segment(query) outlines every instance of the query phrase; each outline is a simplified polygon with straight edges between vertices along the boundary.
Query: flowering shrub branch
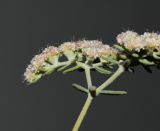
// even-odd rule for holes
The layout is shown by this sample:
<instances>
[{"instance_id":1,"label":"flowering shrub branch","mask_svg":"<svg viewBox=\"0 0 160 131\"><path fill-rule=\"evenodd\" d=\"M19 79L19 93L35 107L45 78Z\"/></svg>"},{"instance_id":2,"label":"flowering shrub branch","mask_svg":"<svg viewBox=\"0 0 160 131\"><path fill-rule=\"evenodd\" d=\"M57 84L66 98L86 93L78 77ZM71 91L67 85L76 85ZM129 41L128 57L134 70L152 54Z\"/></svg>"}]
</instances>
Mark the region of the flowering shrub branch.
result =
<instances>
[{"instance_id":1,"label":"flowering shrub branch","mask_svg":"<svg viewBox=\"0 0 160 131\"><path fill-rule=\"evenodd\" d=\"M25 80L30 84L37 82L40 78L44 76L52 73L57 71L61 71L65 74L75 71L84 71L86 76L87 88L75 83L71 85L74 87L74 88L88 95L87 99L83 108L74 126L72 131L78 131L83 120L91 104L93 99L97 96L101 94L106 95L123 95L128 93L125 91L120 91L110 90L106 89L111 83L125 71L134 72L134 67L139 65L143 66L146 71L150 72L152 71L150 67L160 68L160 35L156 33L151 33L147 32L142 35L137 34L136 32L131 31L127 31L123 32L117 36L117 43L112 47L97 40L84 40L73 42L75 41L69 42L65 42L58 47L50 46L44 49L41 53L37 55L32 59L30 64L27 68L24 74ZM94 86L92 80L91 75L91 71L95 71L102 74L107 75L111 76L103 83L99 86ZM67 61L61 61L60 57L66 57ZM113 69L117 69L116 71Z\"/></svg>"}]
</instances>

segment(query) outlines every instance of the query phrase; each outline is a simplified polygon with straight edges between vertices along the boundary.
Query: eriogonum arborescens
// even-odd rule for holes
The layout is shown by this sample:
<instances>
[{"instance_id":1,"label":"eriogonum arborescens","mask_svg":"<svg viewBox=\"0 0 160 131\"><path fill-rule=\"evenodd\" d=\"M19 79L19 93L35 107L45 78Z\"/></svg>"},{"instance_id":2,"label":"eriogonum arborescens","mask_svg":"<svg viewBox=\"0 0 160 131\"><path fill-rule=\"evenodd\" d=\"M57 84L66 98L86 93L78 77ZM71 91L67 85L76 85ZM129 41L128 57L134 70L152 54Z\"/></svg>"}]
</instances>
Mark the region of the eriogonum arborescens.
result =
<instances>
[{"instance_id":1,"label":"eriogonum arborescens","mask_svg":"<svg viewBox=\"0 0 160 131\"><path fill-rule=\"evenodd\" d=\"M142 35L132 31L123 32L117 36L117 43L112 47L97 40L85 40L66 42L62 43L59 47L50 46L44 49L41 53L37 55L32 59L30 64L27 68L24 74L25 80L30 84L37 82L42 76L50 74L56 71L61 71L65 74L74 71L84 70L86 76L87 86L86 88L75 83L71 85L78 90L88 95L87 99L81 112L74 126L72 131L78 131L81 124L84 118L93 99L97 96L101 94L110 95L123 95L128 93L125 91L106 90L105 88L109 85L121 74L125 71L133 71L134 66L142 65L147 71L151 72L150 66L154 66L159 68L160 64L160 35L156 33L151 33L147 32ZM95 71L102 74L108 75L110 76L105 82L98 86L93 85L91 77L91 71ZM60 57L66 57L66 60L62 61Z\"/></svg>"}]
</instances>

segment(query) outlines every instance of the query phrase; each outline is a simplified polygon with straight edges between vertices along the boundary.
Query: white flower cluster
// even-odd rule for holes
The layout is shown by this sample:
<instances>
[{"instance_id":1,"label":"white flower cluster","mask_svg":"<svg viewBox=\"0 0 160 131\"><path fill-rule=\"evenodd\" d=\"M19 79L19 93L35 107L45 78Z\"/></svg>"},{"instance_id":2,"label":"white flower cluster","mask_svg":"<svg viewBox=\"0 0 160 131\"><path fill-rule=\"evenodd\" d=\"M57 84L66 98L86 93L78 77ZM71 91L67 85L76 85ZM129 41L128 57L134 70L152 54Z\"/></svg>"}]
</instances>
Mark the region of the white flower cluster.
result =
<instances>
[{"instance_id":1,"label":"white flower cluster","mask_svg":"<svg viewBox=\"0 0 160 131\"><path fill-rule=\"evenodd\" d=\"M146 32L142 35L139 35L138 33L131 31L125 31L127 32L123 32L117 36L117 41L120 45L124 45L124 47L130 50L134 50L139 52L142 48L142 50L147 49L155 50L156 49L158 51L160 51L160 34L156 33L151 32L153 33Z\"/></svg>"},{"instance_id":2,"label":"white flower cluster","mask_svg":"<svg viewBox=\"0 0 160 131\"><path fill-rule=\"evenodd\" d=\"M46 62L49 58L51 58L55 56L57 56L58 52L59 54L58 48L53 46L50 46L46 48L42 51L43 52L39 54L34 57L31 61L30 65L28 65L24 74L25 80L29 82L30 83L31 83L35 80L39 78L36 77L41 77L41 74L38 75L39 72L41 67L44 66L45 66Z\"/></svg>"},{"instance_id":3,"label":"white flower cluster","mask_svg":"<svg viewBox=\"0 0 160 131\"><path fill-rule=\"evenodd\" d=\"M50 46L46 48L39 54L34 57L31 61L30 65L26 68L26 72L24 74L25 80L30 83L32 83L38 80L43 75L45 75L62 66L66 67L63 64L68 62L72 64L73 62L76 63L76 61L86 62L87 58L91 58L93 60L99 58L99 59L103 64L103 62L111 64L114 60L118 60L121 58L116 56L121 56L119 51L117 49L113 48L108 45L104 44L100 41L96 40L79 40L81 41L76 41L66 42L62 43L59 47ZM139 52L143 50L151 52L153 51L153 57L156 59L160 59L159 55L160 53L160 34L151 32L153 33L145 32L142 36L137 33L132 31L125 31L127 32L123 32L117 36L117 41L120 46L124 47L130 51L134 51ZM59 61L59 57L63 55L66 56L68 60L69 61L67 61L63 63ZM146 58L145 61L142 61L146 63ZM93 63L95 62L94 60Z\"/></svg>"},{"instance_id":4,"label":"white flower cluster","mask_svg":"<svg viewBox=\"0 0 160 131\"><path fill-rule=\"evenodd\" d=\"M48 62L52 65L54 65L56 60L56 65L59 61L58 60L60 54L62 54L66 55L66 51L68 54L68 51L73 53L71 53L70 53L69 57L72 57L72 54L75 55L76 53L80 53L85 57L90 57L95 58L103 56L106 56L117 55L118 51L115 49L114 49L108 45L103 45L101 41L95 40L80 40L82 41L72 42L65 42L58 47L50 46L44 49L41 53L37 55L32 59L30 64L27 68L25 73L24 74L25 80L29 82L30 83L32 83L38 79L42 76L41 70L39 70L43 67L48 66Z\"/></svg>"},{"instance_id":5,"label":"white flower cluster","mask_svg":"<svg viewBox=\"0 0 160 131\"><path fill-rule=\"evenodd\" d=\"M101 41L95 40L80 40L82 41L72 42L66 42L61 45L60 46L60 51L63 52L70 50L75 51L82 52L84 56L85 55L89 57L95 58L100 57L103 55L113 55L117 54L118 51L117 50L113 48L108 45L104 45Z\"/></svg>"}]
</instances>

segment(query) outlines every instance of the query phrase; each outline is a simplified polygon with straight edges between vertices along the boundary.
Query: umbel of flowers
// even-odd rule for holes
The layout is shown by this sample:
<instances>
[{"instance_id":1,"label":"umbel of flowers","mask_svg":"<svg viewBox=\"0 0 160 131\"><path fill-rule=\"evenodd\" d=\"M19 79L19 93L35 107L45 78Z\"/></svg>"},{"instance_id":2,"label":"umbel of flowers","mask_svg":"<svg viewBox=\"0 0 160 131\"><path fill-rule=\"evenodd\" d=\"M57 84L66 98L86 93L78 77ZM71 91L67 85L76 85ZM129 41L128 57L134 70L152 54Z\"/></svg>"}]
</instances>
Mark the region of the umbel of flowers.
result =
<instances>
[{"instance_id":1,"label":"umbel of flowers","mask_svg":"<svg viewBox=\"0 0 160 131\"><path fill-rule=\"evenodd\" d=\"M57 71L61 71L65 74L74 71L84 71L85 73L87 83L87 87L84 87L78 84L73 83L72 86L78 90L82 92L87 94L87 99L77 120L72 130L73 131L78 131L83 120L90 106L93 99L97 96L101 94L108 95L123 95L127 93L126 91L109 90L105 88L113 82L113 81L125 71L130 71L130 72L134 71L134 66L142 65L148 72L151 72L151 66L158 68L160 68L160 34L151 32L153 33L146 32L142 35L132 31L127 31L123 32L117 36L117 43L112 47L97 40L85 40L66 42L62 43L59 47L50 46L46 48L39 54L34 57L31 61L26 70L24 74L25 81L26 81L30 84L37 82L40 78L44 76L52 73ZM109 75L111 76L103 83L97 87L93 85L91 77L91 71L95 71L102 74ZM61 57L66 57L65 61L62 61Z\"/></svg>"},{"instance_id":2,"label":"umbel of flowers","mask_svg":"<svg viewBox=\"0 0 160 131\"><path fill-rule=\"evenodd\" d=\"M153 33L146 32L142 35L140 35L135 32L129 31L125 31L127 32L123 32L117 36L117 43L119 44L114 45L115 48L121 51L124 55L121 55L121 57L123 60L127 60L130 61L130 67L133 66L137 65L141 65L149 72L151 72L150 66L154 66L158 68L159 68L160 64L160 34L151 32Z\"/></svg>"},{"instance_id":3,"label":"umbel of flowers","mask_svg":"<svg viewBox=\"0 0 160 131\"><path fill-rule=\"evenodd\" d=\"M108 74L112 73L108 70L105 70L103 66L106 65L106 69L108 67L107 66L115 64L109 60L115 60L116 62L118 55L118 51L108 45L106 45L102 44L102 42L95 40L91 41L87 40L81 40L83 41L71 42L65 42L58 47L50 46L44 49L41 53L37 55L32 59L30 64L27 68L25 74L24 72L25 80L29 83L33 83L40 79L43 75L49 74L53 72L54 71L60 71L64 70L64 73L79 69L83 69L85 68L83 67L88 65L91 69L94 69L102 73ZM60 57L66 57L68 61L60 61Z\"/></svg>"}]
</instances>

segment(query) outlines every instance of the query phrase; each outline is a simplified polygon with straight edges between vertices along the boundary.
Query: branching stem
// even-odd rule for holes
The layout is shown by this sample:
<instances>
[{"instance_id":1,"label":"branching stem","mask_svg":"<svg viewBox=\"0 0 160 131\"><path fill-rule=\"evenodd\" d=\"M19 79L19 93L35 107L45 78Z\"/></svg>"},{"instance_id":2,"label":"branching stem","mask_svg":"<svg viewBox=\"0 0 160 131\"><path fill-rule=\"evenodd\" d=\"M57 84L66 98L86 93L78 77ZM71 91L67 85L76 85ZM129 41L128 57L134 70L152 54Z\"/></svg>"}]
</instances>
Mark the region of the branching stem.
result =
<instances>
[{"instance_id":1,"label":"branching stem","mask_svg":"<svg viewBox=\"0 0 160 131\"><path fill-rule=\"evenodd\" d=\"M119 67L117 71L108 79L101 85L98 87L96 91L97 95L99 95L101 91L107 87L109 85L120 75L125 71L125 69L123 65L119 65Z\"/></svg>"},{"instance_id":2,"label":"branching stem","mask_svg":"<svg viewBox=\"0 0 160 131\"><path fill-rule=\"evenodd\" d=\"M83 65L80 63L77 64L82 65L85 71L86 77L88 88L88 95L87 99L85 103L77 120L72 130L73 131L78 131L81 125L84 118L85 117L94 97L91 95L90 90L92 90L93 87L91 78L90 69L91 71L90 67ZM115 73L107 80L101 85L96 89L96 95L99 95L100 93L109 94L126 94L126 92L122 91L104 91L105 88L109 85L121 74L125 71L125 70L124 66L120 65L119 66L119 67ZM82 87L75 85L79 88L77 89L84 90Z\"/></svg>"}]
</instances>

